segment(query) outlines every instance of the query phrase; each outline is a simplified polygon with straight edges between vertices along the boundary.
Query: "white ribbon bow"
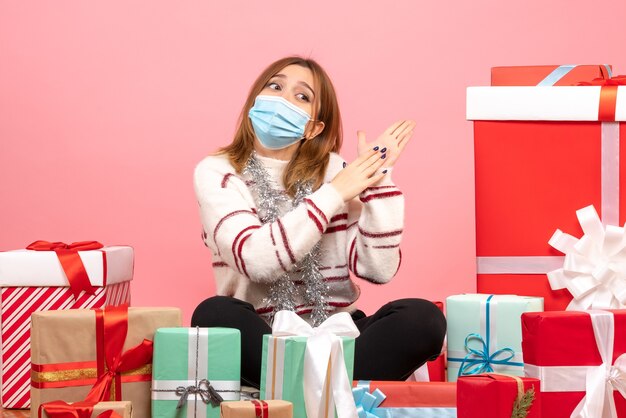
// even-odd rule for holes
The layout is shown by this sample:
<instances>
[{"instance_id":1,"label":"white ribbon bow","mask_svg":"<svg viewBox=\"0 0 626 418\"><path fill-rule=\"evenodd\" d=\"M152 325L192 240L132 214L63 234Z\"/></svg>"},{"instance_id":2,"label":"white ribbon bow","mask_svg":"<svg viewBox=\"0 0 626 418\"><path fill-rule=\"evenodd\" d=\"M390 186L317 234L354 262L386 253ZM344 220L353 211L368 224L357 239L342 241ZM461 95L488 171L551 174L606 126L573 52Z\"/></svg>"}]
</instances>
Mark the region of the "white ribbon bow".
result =
<instances>
[{"instance_id":1,"label":"white ribbon bow","mask_svg":"<svg viewBox=\"0 0 626 418\"><path fill-rule=\"evenodd\" d=\"M624 228L612 225L604 226L593 206L588 206L576 212L580 224L584 232L583 238L578 239L557 229L549 242L551 246L566 254L563 268L552 271L547 274L552 290L567 288L574 298L568 306L566 310L607 309L617 309L626 308L626 236Z\"/></svg>"},{"instance_id":2,"label":"white ribbon bow","mask_svg":"<svg viewBox=\"0 0 626 418\"><path fill-rule=\"evenodd\" d=\"M571 414L571 418L618 418L612 391L617 390L626 398L626 353L619 356L612 366L614 339L614 318L613 313L605 311L589 311L597 347L602 359L602 364L598 366L588 366L586 380L586 394Z\"/></svg>"},{"instance_id":3,"label":"white ribbon bow","mask_svg":"<svg viewBox=\"0 0 626 418\"><path fill-rule=\"evenodd\" d=\"M343 355L343 345L340 336L356 338L360 335L350 315L346 311L331 316L320 325L314 328L292 311L280 311L275 314L272 330L272 335L276 337L287 336L308 336L304 364L304 395L306 411L309 418L327 418L334 415L334 406L336 405L337 414L339 418L358 418L357 412ZM330 395L328 400L325 391L327 387Z\"/></svg>"}]
</instances>

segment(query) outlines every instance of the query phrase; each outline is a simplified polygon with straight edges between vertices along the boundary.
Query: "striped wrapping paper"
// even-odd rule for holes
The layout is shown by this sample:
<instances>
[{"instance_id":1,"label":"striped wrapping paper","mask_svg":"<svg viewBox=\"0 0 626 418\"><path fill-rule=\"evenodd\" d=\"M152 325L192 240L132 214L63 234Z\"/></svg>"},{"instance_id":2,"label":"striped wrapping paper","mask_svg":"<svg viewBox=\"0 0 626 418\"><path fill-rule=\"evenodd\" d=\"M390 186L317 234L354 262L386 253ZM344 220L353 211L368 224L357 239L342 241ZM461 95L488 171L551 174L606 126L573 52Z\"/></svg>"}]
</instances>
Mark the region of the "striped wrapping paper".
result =
<instances>
[{"instance_id":1,"label":"striped wrapping paper","mask_svg":"<svg viewBox=\"0 0 626 418\"><path fill-rule=\"evenodd\" d=\"M2 406L6 408L28 408L30 403L30 316L34 311L100 308L104 306L130 303L130 280L97 288L94 295L89 295L84 292L75 300L69 287L4 287L0 289L1 334L2 382Z\"/></svg>"}]
</instances>

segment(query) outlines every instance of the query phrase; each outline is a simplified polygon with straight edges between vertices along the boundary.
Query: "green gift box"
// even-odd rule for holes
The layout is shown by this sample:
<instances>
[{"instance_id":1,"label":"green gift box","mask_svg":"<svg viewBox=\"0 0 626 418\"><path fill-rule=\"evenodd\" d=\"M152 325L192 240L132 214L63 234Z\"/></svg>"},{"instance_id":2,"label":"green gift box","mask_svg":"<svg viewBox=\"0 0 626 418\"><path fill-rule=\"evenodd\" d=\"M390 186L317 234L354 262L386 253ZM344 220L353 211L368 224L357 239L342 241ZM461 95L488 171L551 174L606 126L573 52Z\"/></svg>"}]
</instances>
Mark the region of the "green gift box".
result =
<instances>
[{"instance_id":1,"label":"green gift box","mask_svg":"<svg viewBox=\"0 0 626 418\"><path fill-rule=\"evenodd\" d=\"M464 375L488 372L496 372L520 376L524 375L522 351L521 315L525 312L543 311L543 298L510 295L468 294L449 296L446 302L447 324L448 329L447 336L447 373L448 381L456 381L459 374Z\"/></svg>"},{"instance_id":2,"label":"green gift box","mask_svg":"<svg viewBox=\"0 0 626 418\"><path fill-rule=\"evenodd\" d=\"M262 360L260 397L265 400L282 399L293 403L293 417L307 417L304 398L304 368L305 354L308 338L303 336L275 337L271 335L264 335L263 344L263 355ZM349 382L353 380L354 349L355 339L350 337L341 337L344 361L348 374ZM335 417L334 411L328 415ZM328 387L323 391L328 393ZM324 404L329 404L327 399Z\"/></svg>"},{"instance_id":3,"label":"green gift box","mask_svg":"<svg viewBox=\"0 0 626 418\"><path fill-rule=\"evenodd\" d=\"M152 418L208 417L213 418L220 418L219 396L225 400L240 400L240 377L241 347L240 330L225 328L197 328L159 328L155 334L154 347L152 393Z\"/></svg>"}]
</instances>

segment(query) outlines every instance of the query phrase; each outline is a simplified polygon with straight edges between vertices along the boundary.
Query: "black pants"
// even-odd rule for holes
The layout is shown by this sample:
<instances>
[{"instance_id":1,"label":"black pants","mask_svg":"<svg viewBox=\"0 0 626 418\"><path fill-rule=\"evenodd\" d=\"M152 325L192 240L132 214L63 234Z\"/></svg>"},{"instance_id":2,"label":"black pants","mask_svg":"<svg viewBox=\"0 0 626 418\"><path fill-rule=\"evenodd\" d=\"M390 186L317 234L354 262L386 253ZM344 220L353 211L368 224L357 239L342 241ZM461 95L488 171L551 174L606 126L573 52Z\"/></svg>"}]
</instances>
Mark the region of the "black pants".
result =
<instances>
[{"instance_id":1,"label":"black pants","mask_svg":"<svg viewBox=\"0 0 626 418\"><path fill-rule=\"evenodd\" d=\"M420 366L428 360L437 356L440 352L446 331L446 320L440 310L431 302L420 299L402 299L386 304L373 315L368 317L362 311L356 311L352 316L360 332L355 344L355 355L354 380L405 380ZM259 388L262 355L262 335L271 333L271 328L255 311L251 304L237 299L217 295L204 301L194 311L191 322L191 326L210 327L224 327L235 328L241 330L242 346L242 384Z\"/></svg>"}]
</instances>

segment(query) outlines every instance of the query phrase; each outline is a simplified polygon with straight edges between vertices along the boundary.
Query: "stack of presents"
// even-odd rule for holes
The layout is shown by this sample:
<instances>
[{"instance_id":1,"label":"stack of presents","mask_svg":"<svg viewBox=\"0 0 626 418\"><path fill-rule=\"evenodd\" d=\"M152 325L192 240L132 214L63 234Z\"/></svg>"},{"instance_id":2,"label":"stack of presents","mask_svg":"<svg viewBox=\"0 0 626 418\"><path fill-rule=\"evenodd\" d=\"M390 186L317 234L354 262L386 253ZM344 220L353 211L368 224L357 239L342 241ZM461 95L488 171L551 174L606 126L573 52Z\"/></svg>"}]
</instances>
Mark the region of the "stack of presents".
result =
<instances>
[{"instance_id":1,"label":"stack of presents","mask_svg":"<svg viewBox=\"0 0 626 418\"><path fill-rule=\"evenodd\" d=\"M296 315L285 311L276 314L272 334L265 336L260 392L243 391L240 385L240 331L226 328L184 328L177 308L130 308L130 282L133 276L133 249L125 246L105 247L96 242L64 243L35 242L24 250L0 252L2 389L3 408L31 408L31 417L48 417L154 417L373 418L422 417L497 418L626 417L626 236L623 226L626 216L626 170L620 169L626 155L626 131L622 123L626 118L626 77L612 77L610 65L504 67L492 68L492 86L467 89L467 119L474 122L476 196L477 294L450 295L444 304L448 323L447 345L440 357L420 368L408 382L353 381L354 339L359 334L347 313L335 315L314 329Z\"/></svg>"}]
</instances>

